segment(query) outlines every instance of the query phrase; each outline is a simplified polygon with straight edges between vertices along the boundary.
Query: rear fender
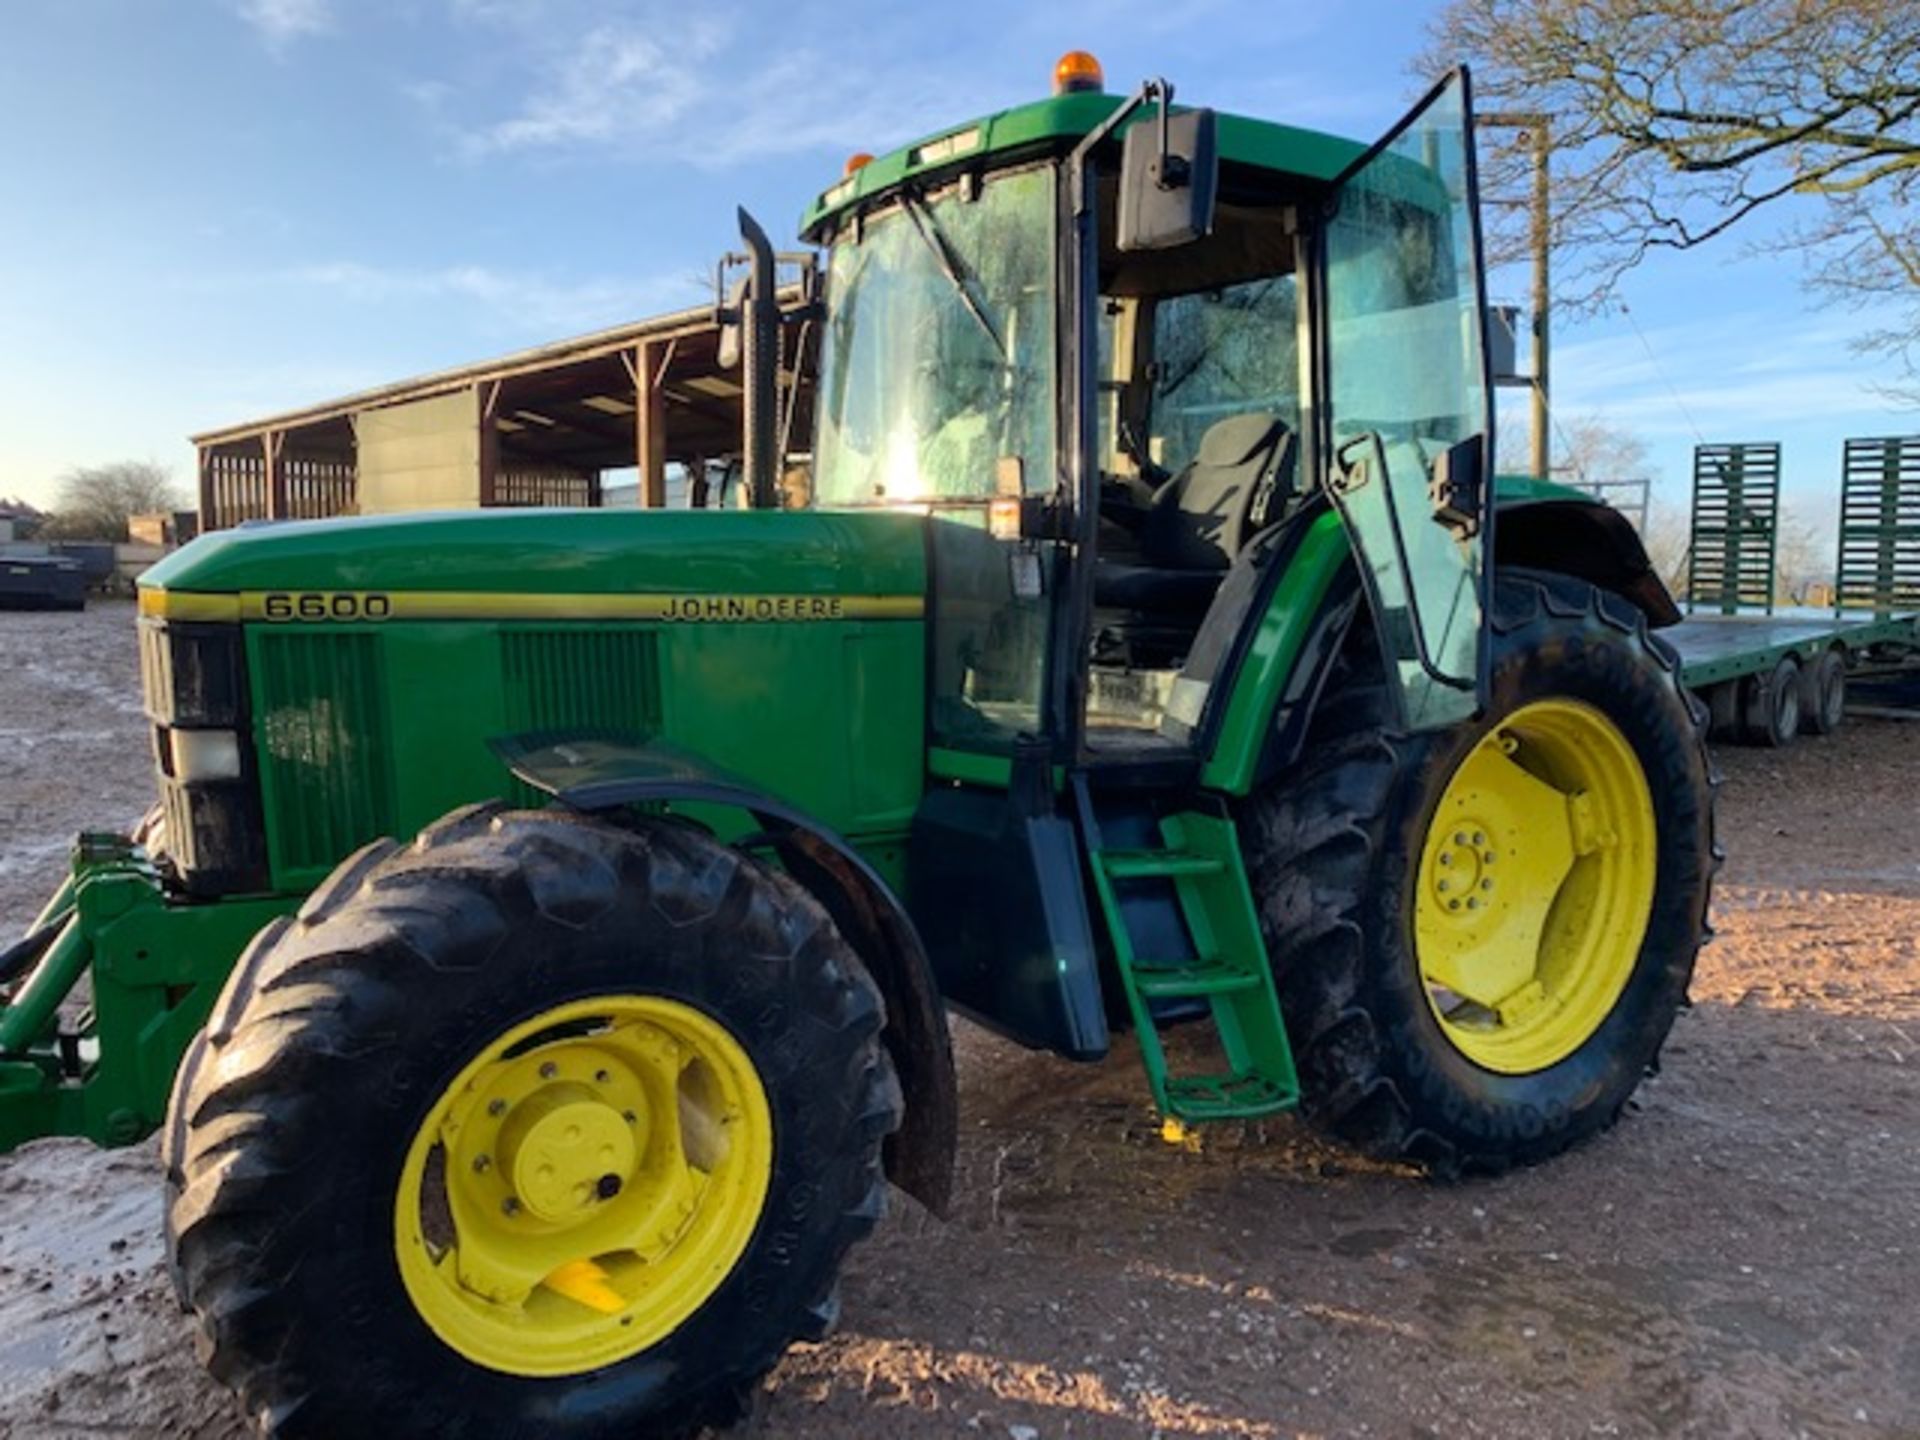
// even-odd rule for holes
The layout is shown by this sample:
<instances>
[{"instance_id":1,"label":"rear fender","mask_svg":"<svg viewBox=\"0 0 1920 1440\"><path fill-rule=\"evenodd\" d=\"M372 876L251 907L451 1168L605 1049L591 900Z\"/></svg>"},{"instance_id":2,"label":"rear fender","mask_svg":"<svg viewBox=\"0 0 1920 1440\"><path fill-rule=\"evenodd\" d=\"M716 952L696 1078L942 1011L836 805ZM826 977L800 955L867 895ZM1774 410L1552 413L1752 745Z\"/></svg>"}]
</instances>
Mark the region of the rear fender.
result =
<instances>
[{"instance_id":1,"label":"rear fender","mask_svg":"<svg viewBox=\"0 0 1920 1440\"><path fill-rule=\"evenodd\" d=\"M1502 569L1523 568L1554 571L1619 594L1642 610L1653 629L1678 623L1683 616L1655 569L1633 524L1617 509L1585 497L1522 502L1501 506L1494 532L1495 564Z\"/></svg>"},{"instance_id":2,"label":"rear fender","mask_svg":"<svg viewBox=\"0 0 1920 1440\"><path fill-rule=\"evenodd\" d=\"M927 955L910 918L887 884L845 840L803 812L695 753L662 741L600 733L560 735L551 732L496 740L492 749L518 778L575 811L612 816L633 806L661 801L720 805L748 813L772 844L789 875L818 899L865 964L883 994L888 1018L882 1036L902 1087L906 1113L900 1129L885 1142L888 1179L936 1213L945 1215L951 1196L957 1138L958 1102L949 1031Z\"/></svg>"}]
</instances>

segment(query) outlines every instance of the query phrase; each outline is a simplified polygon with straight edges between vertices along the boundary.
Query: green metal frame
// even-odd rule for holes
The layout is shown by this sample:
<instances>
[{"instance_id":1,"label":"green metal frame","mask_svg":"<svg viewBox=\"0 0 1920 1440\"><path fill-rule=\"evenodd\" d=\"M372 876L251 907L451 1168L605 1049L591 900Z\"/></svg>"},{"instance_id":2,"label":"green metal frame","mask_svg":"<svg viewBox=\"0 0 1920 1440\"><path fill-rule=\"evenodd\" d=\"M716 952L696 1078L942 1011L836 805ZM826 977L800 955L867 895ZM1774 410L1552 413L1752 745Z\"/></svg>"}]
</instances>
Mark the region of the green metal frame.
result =
<instances>
[{"instance_id":1,"label":"green metal frame","mask_svg":"<svg viewBox=\"0 0 1920 1440\"><path fill-rule=\"evenodd\" d=\"M1770 614L1774 610L1781 456L1778 442L1698 445L1694 451L1687 604L1689 612L1707 606L1727 615L1758 608Z\"/></svg>"},{"instance_id":2,"label":"green metal frame","mask_svg":"<svg viewBox=\"0 0 1920 1440\"><path fill-rule=\"evenodd\" d=\"M261 927L297 906L300 897L236 898L209 904L184 904L167 896L144 853L119 836L83 835L77 844L70 874L35 926L60 924L59 933L0 1013L0 1152L45 1135L77 1135L106 1146L133 1143L161 1123L178 1060L207 1017L236 958ZM67 1008L82 975L91 979L91 1005L76 1015Z\"/></svg>"},{"instance_id":3,"label":"green metal frame","mask_svg":"<svg viewBox=\"0 0 1920 1440\"><path fill-rule=\"evenodd\" d=\"M1836 613L1867 610L1884 619L1898 612L1920 610L1920 436L1849 439L1843 445L1841 507L1835 591Z\"/></svg>"}]
</instances>

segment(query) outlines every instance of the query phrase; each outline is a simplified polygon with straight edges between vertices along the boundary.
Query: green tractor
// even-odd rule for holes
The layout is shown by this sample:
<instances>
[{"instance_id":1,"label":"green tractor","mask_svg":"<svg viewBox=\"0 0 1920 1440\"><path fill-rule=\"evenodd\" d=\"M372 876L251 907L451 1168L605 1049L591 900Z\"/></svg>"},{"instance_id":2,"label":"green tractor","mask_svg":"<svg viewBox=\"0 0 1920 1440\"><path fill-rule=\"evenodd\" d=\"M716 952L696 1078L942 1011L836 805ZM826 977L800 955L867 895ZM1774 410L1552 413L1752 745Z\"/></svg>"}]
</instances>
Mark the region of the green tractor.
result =
<instances>
[{"instance_id":1,"label":"green tractor","mask_svg":"<svg viewBox=\"0 0 1920 1440\"><path fill-rule=\"evenodd\" d=\"M730 1420L791 1343L831 1327L842 1260L882 1213L887 1180L939 1211L949 1198L958 1117L947 1007L1031 1047L1094 1062L1129 1028L1168 1126L1245 1120L1287 1110L1364 1152L1459 1175L1541 1160L1609 1126L1658 1057L1702 943L1715 850L1702 724L1655 629L1678 618L1630 528L1610 510L1538 481L1495 481L1468 76L1456 73L1376 146L1174 104L1164 82L1118 98L1079 54L1062 63L1054 94L850 168L802 222L829 256L808 505L732 512L496 512L253 527L205 536L147 574L138 626L162 801L161 837L82 836L70 880L0 965L18 984L0 1018L0 1145L55 1131L126 1143L163 1124L171 1265L212 1369L276 1435L674 1435ZM733 316L747 381L747 479L764 496L774 484L772 252L749 221L753 279ZM59 1004L86 975L92 1010L75 1026Z\"/></svg>"}]
</instances>

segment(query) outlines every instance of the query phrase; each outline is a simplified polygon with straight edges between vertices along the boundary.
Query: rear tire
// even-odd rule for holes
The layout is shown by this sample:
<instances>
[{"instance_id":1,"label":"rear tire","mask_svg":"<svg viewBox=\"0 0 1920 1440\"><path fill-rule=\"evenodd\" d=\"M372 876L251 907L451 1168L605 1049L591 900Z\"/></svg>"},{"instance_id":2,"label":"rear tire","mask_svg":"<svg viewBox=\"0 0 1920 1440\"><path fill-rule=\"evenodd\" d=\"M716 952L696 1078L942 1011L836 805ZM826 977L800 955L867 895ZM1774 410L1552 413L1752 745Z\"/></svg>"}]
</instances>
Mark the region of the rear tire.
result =
<instances>
[{"instance_id":1,"label":"rear tire","mask_svg":"<svg viewBox=\"0 0 1920 1440\"><path fill-rule=\"evenodd\" d=\"M204 1358L269 1434L285 1436L504 1434L562 1437L675 1436L733 1422L792 1340L823 1337L837 1315L836 1278L844 1255L884 1211L881 1143L900 1121L900 1093L880 1040L880 993L822 908L787 878L685 826L656 822L630 832L565 812L508 812L489 805L454 813L404 848L380 841L346 861L293 919L270 925L236 967L181 1075L167 1127L168 1233L180 1289L198 1318ZM556 1268L511 1322L533 1323L535 1299L566 1326L597 1326L595 1343L508 1373L459 1332L478 1297L466 1290L436 1311L404 1256L409 1200L400 1186L427 1136L446 1135L445 1179L420 1190L415 1220L452 1197L469 1170L503 1182L511 1160L502 1123L496 1163L456 1164L454 1146L491 1108L441 1109L483 1092L460 1087L504 1037L625 1002L696 1016L750 1065L770 1134L737 1259L688 1272L697 1307L638 1351L607 1358L604 1338L622 1313L598 1302L607 1273L561 1284ZM593 1126L620 1125L578 1098L607 1075L569 1071L519 1133L549 1141L578 1112ZM555 1046L599 1044L593 1022L572 1018L499 1051L498 1065L530 1068ZM563 1202L585 1215L642 1195L636 1171L621 1188L613 1176ZM675 1144L720 1146L711 1117L690 1117L682 1091ZM528 1188L525 1217L540 1232L555 1192ZM694 1161L717 1205L731 1204L712 1159ZM665 1133L672 1100L641 1114L639 1135ZM526 1164L550 1178L546 1148ZM678 1245L649 1229L637 1245ZM479 1242L456 1227L453 1252Z\"/></svg>"},{"instance_id":2,"label":"rear tire","mask_svg":"<svg viewBox=\"0 0 1920 1440\"><path fill-rule=\"evenodd\" d=\"M1711 877L1716 865L1704 709L1681 688L1675 653L1648 633L1644 618L1629 602L1579 581L1537 572L1505 571L1494 586L1490 714L1451 731L1411 737L1397 732L1375 642L1362 621L1331 678L1300 762L1252 800L1240 818L1248 868L1302 1081L1304 1116L1312 1125L1374 1157L1422 1163L1435 1173L1491 1172L1547 1158L1609 1126L1656 1059L1686 992L1705 929ZM1423 849L1452 777L1509 715L1544 701L1567 701L1600 713L1631 747L1648 784L1657 841L1644 937L1619 993L1587 1038L1563 1058L1527 1073L1502 1073L1475 1062L1442 1025L1414 941Z\"/></svg>"},{"instance_id":3,"label":"rear tire","mask_svg":"<svg viewBox=\"0 0 1920 1440\"><path fill-rule=\"evenodd\" d=\"M1844 653L1839 646L1830 646L1802 671L1801 725L1806 734L1817 736L1831 735L1839 729L1844 719L1846 695L1846 665Z\"/></svg>"},{"instance_id":4,"label":"rear tire","mask_svg":"<svg viewBox=\"0 0 1920 1440\"><path fill-rule=\"evenodd\" d=\"M1755 676L1742 682L1743 715L1742 734L1747 743L1765 748L1786 748L1798 737L1801 722L1802 700L1801 666L1797 658L1784 655L1765 679Z\"/></svg>"}]
</instances>

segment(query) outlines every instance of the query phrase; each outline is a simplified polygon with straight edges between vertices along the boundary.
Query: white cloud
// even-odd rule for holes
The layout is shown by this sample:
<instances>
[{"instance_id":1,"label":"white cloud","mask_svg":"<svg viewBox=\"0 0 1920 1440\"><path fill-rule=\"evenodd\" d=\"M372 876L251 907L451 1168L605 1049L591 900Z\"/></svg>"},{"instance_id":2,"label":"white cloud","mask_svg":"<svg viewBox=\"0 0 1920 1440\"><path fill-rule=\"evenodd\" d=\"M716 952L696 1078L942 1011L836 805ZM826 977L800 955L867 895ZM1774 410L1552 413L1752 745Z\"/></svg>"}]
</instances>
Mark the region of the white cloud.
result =
<instances>
[{"instance_id":1,"label":"white cloud","mask_svg":"<svg viewBox=\"0 0 1920 1440\"><path fill-rule=\"evenodd\" d=\"M703 96L704 83L692 67L711 47L697 35L675 37L671 45L639 31L606 24L586 33L577 48L552 66L516 113L468 133L465 147L474 154L555 148L584 143L610 141L633 132L658 127L675 120Z\"/></svg>"},{"instance_id":2,"label":"white cloud","mask_svg":"<svg viewBox=\"0 0 1920 1440\"><path fill-rule=\"evenodd\" d=\"M975 77L948 74L935 58L868 64L850 50L826 52L803 45L764 46L764 32L742 31L729 17L671 11L655 4L600 6L590 16L569 0L444 0L456 21L501 32L496 64L456 82L443 75L413 80L401 88L459 153L469 159L615 153L631 159L665 158L706 168L824 148L876 151L925 133L942 122L986 109Z\"/></svg>"},{"instance_id":3,"label":"white cloud","mask_svg":"<svg viewBox=\"0 0 1920 1440\"><path fill-rule=\"evenodd\" d=\"M325 33L333 27L335 17L332 8L332 0L234 0L234 9L239 18L255 30L269 50L277 55L283 53L297 40Z\"/></svg>"},{"instance_id":4,"label":"white cloud","mask_svg":"<svg viewBox=\"0 0 1920 1440\"><path fill-rule=\"evenodd\" d=\"M1872 369L1851 352L1848 343L1862 326L1856 317L1809 317L1783 327L1780 314L1757 310L1560 345L1553 356L1554 403L1562 413L1596 413L1649 437L1693 437L1695 427L1709 439L1749 438L1770 433L1788 421L1818 417L1829 421L1884 415L1888 404L1872 387Z\"/></svg>"}]
</instances>

